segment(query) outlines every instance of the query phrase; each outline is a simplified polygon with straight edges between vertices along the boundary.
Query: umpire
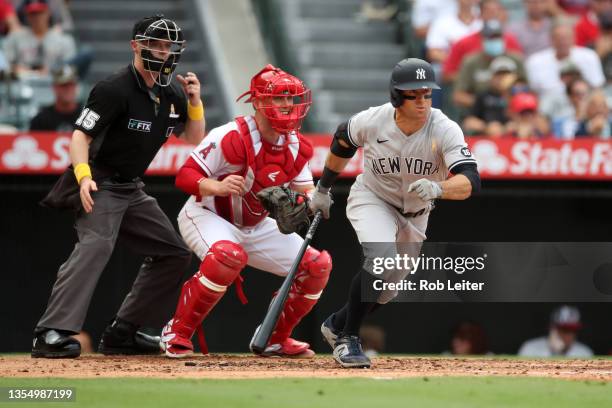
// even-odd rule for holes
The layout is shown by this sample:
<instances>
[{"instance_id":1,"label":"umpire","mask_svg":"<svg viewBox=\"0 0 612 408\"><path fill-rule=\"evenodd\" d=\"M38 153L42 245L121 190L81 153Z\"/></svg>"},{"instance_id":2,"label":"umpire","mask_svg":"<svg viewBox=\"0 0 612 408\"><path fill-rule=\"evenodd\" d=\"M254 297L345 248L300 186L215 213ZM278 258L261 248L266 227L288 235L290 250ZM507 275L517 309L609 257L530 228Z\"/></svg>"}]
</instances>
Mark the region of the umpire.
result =
<instances>
[{"instance_id":1,"label":"umpire","mask_svg":"<svg viewBox=\"0 0 612 408\"><path fill-rule=\"evenodd\" d=\"M70 145L70 155L75 172L65 173L46 199L48 203L68 195L64 186L69 186L80 199L75 225L78 235L78 242L69 258L60 268L46 310L35 328L32 357L55 358L72 358L80 356L81 344L70 336L81 330L96 284L112 253L118 236L136 252L145 256L145 260L130 291L110 325L105 329L99 348L103 354L142 354L159 352L159 338L145 335L137 329L143 325L162 325L168 318L162 308L177 292L185 269L190 265L191 253L155 200L144 192L141 177L160 148L173 132L190 144L198 144L204 136L205 125L203 104L200 98L200 83L193 73L172 78L185 44L181 30L173 21L159 15L142 19L134 25L131 42L134 58L130 65L98 83L91 92L86 105L76 122Z\"/></svg>"}]
</instances>

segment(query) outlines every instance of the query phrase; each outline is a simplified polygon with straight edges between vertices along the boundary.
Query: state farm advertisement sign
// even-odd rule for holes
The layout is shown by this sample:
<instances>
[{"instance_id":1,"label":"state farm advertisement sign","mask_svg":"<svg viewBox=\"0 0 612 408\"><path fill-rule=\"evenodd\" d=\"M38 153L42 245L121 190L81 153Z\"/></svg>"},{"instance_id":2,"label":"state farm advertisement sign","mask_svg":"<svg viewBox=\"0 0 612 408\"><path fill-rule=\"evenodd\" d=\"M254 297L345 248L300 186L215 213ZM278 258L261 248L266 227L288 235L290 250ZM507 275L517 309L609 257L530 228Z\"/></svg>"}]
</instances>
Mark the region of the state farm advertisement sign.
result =
<instances>
[{"instance_id":1,"label":"state farm advertisement sign","mask_svg":"<svg viewBox=\"0 0 612 408\"><path fill-rule=\"evenodd\" d=\"M496 139L468 138L467 141L478 164L482 178L489 179L569 179L612 180L612 142L592 139L581 139L573 141ZM0 135L0 174L59 174L70 164L69 151L70 134L53 133L23 133L12 135ZM193 147L175 138L171 138L162 148L147 171L147 174L173 176L188 157ZM318 176L322 171L332 136L324 134L308 135L314 146L314 156L310 163L314 175ZM363 156L361 148L347 166L342 177L354 177L363 171Z\"/></svg>"},{"instance_id":2,"label":"state farm advertisement sign","mask_svg":"<svg viewBox=\"0 0 612 408\"><path fill-rule=\"evenodd\" d=\"M512 179L571 179L612 180L612 142L589 139L582 139L570 141L546 140L536 141L505 139L496 140L472 138L467 141L478 162L479 170L483 178Z\"/></svg>"},{"instance_id":3,"label":"state farm advertisement sign","mask_svg":"<svg viewBox=\"0 0 612 408\"><path fill-rule=\"evenodd\" d=\"M14 135L0 135L0 173L25 174L60 174L70 165L69 148L70 134L46 133L37 132ZM170 138L158 153L146 173L152 175L174 175L180 167L187 159L193 147L175 138Z\"/></svg>"}]
</instances>

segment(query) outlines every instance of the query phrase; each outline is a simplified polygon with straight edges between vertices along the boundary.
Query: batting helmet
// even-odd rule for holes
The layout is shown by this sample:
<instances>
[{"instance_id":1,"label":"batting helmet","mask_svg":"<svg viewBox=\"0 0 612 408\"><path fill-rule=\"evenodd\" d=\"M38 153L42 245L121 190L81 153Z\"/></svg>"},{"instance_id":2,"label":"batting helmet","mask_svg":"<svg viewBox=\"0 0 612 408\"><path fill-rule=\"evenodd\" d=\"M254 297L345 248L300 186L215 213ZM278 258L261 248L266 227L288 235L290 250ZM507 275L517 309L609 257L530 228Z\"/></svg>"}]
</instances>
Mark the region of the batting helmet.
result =
<instances>
[{"instance_id":1,"label":"batting helmet","mask_svg":"<svg viewBox=\"0 0 612 408\"><path fill-rule=\"evenodd\" d=\"M264 102L259 110L268 120L272 128L280 133L286 133L299 130L303 121L309 110L311 103L311 92L301 80L270 64L268 64L258 73L251 80L250 89L237 98L237 101L248 95L249 97L246 102L253 102L256 98ZM276 106L268 100L275 97L292 97L293 100L291 106Z\"/></svg>"},{"instance_id":2,"label":"batting helmet","mask_svg":"<svg viewBox=\"0 0 612 408\"><path fill-rule=\"evenodd\" d=\"M434 72L432 66L426 61L416 58L407 58L397 63L392 72L390 82L390 97L392 105L397 108L403 104L404 98L403 91L407 90L428 89L441 89L436 83Z\"/></svg>"},{"instance_id":3,"label":"batting helmet","mask_svg":"<svg viewBox=\"0 0 612 408\"><path fill-rule=\"evenodd\" d=\"M154 82L161 86L168 86L171 81L171 77L179 61L181 55L185 48L185 41L181 30L176 23L160 14L155 16L147 17L142 19L133 26L132 39L141 44L141 57L143 61L144 69L150 72L159 73ZM150 42L153 41L164 41L170 43L170 48L167 59L160 59L154 56L152 52L161 52L152 48Z\"/></svg>"}]
</instances>

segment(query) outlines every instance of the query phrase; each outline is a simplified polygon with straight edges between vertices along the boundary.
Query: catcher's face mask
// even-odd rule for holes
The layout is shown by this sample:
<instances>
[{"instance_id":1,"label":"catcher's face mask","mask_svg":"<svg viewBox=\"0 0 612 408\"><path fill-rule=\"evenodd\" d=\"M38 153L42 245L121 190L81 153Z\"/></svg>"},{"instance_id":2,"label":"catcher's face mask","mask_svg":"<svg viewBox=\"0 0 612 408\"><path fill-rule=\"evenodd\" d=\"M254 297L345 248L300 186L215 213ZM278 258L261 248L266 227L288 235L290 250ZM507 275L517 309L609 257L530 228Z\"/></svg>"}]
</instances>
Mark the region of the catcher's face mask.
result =
<instances>
[{"instance_id":1,"label":"catcher's face mask","mask_svg":"<svg viewBox=\"0 0 612 408\"><path fill-rule=\"evenodd\" d=\"M284 134L299 130L312 102L311 97L311 92L301 80L271 65L267 66L252 78L250 90L241 95L238 100L249 94L248 102L258 101L258 109L269 122L271 127L278 132Z\"/></svg>"},{"instance_id":2,"label":"catcher's face mask","mask_svg":"<svg viewBox=\"0 0 612 408\"><path fill-rule=\"evenodd\" d=\"M181 29L171 20L167 19L162 16L155 16L150 24L146 25L146 19L141 22L134 36L134 40L139 44L140 56L143 62L144 69L149 72L157 74L152 76L156 84L164 87L169 85L171 81L173 72L178 64L181 55L185 48L185 41Z\"/></svg>"}]
</instances>

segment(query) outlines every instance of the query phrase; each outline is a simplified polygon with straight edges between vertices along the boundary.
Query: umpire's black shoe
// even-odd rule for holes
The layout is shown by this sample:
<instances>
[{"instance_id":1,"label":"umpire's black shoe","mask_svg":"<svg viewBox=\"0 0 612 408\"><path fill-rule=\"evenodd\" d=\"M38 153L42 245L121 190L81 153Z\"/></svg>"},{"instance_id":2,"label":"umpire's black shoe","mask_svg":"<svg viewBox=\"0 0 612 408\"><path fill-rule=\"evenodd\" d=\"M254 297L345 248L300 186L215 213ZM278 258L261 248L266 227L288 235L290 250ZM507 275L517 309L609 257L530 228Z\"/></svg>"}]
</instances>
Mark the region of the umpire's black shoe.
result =
<instances>
[{"instance_id":1,"label":"umpire's black shoe","mask_svg":"<svg viewBox=\"0 0 612 408\"><path fill-rule=\"evenodd\" d=\"M81 346L79 341L69 336L70 333L62 330L36 328L31 355L34 358L76 358L80 356L81 350Z\"/></svg>"},{"instance_id":2,"label":"umpire's black shoe","mask_svg":"<svg viewBox=\"0 0 612 408\"><path fill-rule=\"evenodd\" d=\"M105 330L98 348L99 352L105 355L135 355L158 354L161 352L160 345L160 336L151 336L137 330L138 326L117 317Z\"/></svg>"},{"instance_id":3,"label":"umpire's black shoe","mask_svg":"<svg viewBox=\"0 0 612 408\"><path fill-rule=\"evenodd\" d=\"M337 339L341 332L341 331L333 326L333 320L334 314L332 314L323 322L320 329L323 336L325 340L330 346L334 350Z\"/></svg>"},{"instance_id":4,"label":"umpire's black shoe","mask_svg":"<svg viewBox=\"0 0 612 408\"><path fill-rule=\"evenodd\" d=\"M333 353L334 358L343 368L369 368L371 364L370 360L364 353L361 346L360 337L352 335L348 335L346 336L341 336L337 339Z\"/></svg>"}]
</instances>

